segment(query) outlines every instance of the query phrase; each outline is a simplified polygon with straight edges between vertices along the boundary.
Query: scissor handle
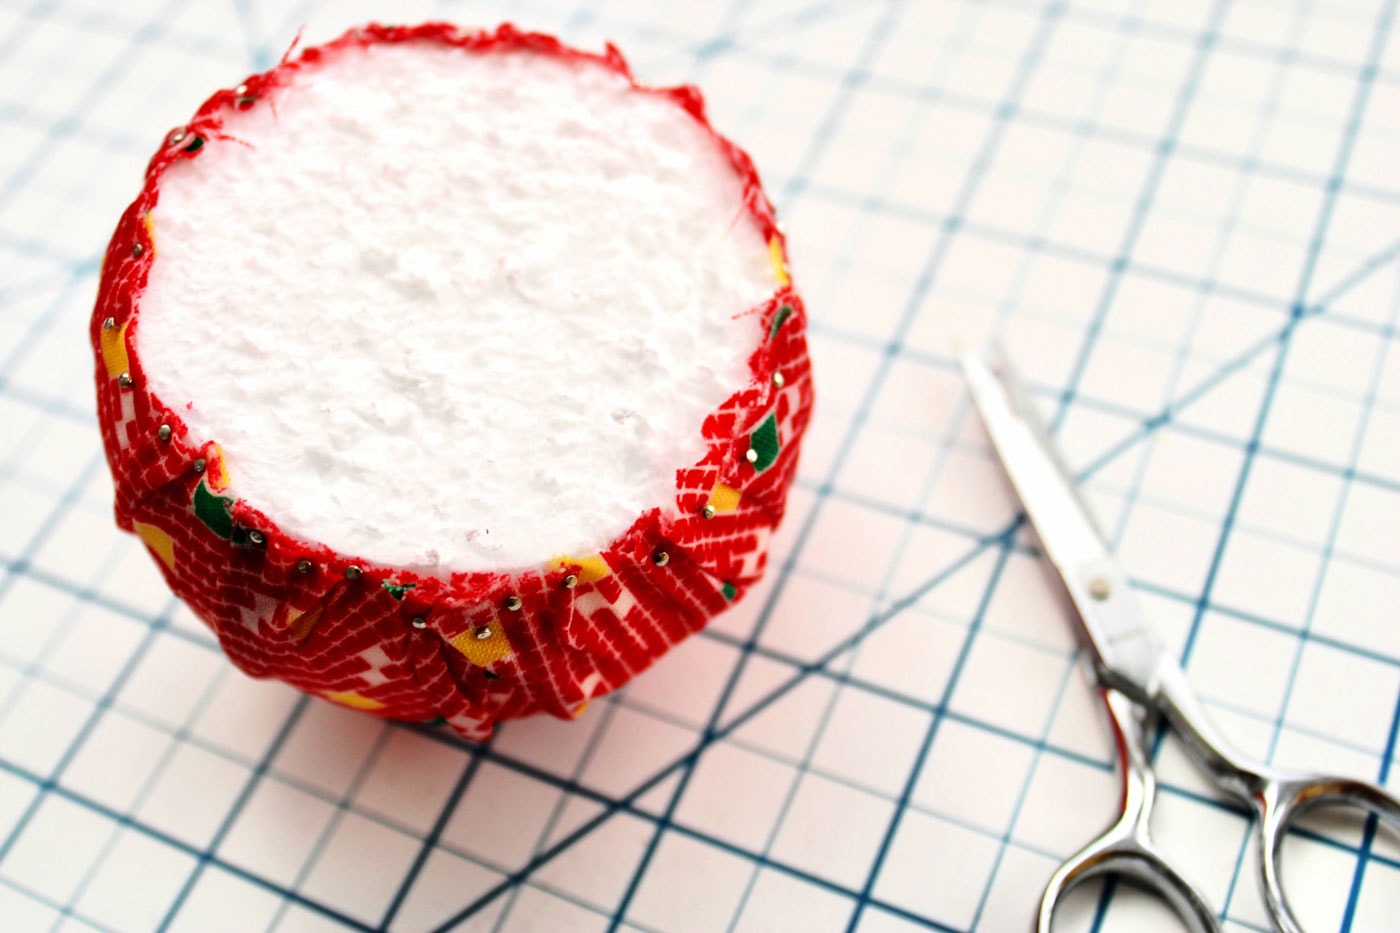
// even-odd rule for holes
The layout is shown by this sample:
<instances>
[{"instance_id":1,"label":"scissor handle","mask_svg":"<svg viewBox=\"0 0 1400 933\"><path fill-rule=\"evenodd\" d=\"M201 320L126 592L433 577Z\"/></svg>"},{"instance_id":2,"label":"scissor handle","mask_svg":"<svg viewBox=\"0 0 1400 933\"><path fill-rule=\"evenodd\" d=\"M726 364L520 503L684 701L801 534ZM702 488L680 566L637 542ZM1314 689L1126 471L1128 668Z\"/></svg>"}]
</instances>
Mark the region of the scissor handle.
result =
<instances>
[{"instance_id":1,"label":"scissor handle","mask_svg":"<svg viewBox=\"0 0 1400 933\"><path fill-rule=\"evenodd\" d=\"M1218 933L1220 926L1216 916L1200 892L1169 863L1151 840L1149 820L1156 793L1156 780L1148 758L1147 740L1150 724L1156 721L1146 709L1115 688L1100 685L1098 690L1107 712L1121 768L1122 790L1119 818L1099 836L1061 864L1047 884L1041 899L1037 920L1037 933L1050 933L1056 907L1063 897L1088 879L1110 875L1118 876L1160 897L1193 933Z\"/></svg>"},{"instance_id":2,"label":"scissor handle","mask_svg":"<svg viewBox=\"0 0 1400 933\"><path fill-rule=\"evenodd\" d=\"M1111 875L1120 877L1154 894L1170 907L1191 933L1219 933L1221 927L1214 912L1191 883L1181 875L1149 841L1115 835L1113 828L1064 862L1051 878L1043 894L1037 920L1037 933L1051 933L1054 910L1065 895L1084 882L1094 878Z\"/></svg>"},{"instance_id":3,"label":"scissor handle","mask_svg":"<svg viewBox=\"0 0 1400 933\"><path fill-rule=\"evenodd\" d=\"M1240 753L1219 733L1189 685L1180 666L1165 663L1158 669L1156 702L1197 763L1215 783L1255 811L1261 892L1268 912L1281 933L1305 933L1289 906L1280 880L1280 854L1287 831L1298 816L1318 806L1333 805L1368 811L1400 832L1400 800L1375 784L1340 776L1283 772Z\"/></svg>"},{"instance_id":4,"label":"scissor handle","mask_svg":"<svg viewBox=\"0 0 1400 933\"><path fill-rule=\"evenodd\" d=\"M1305 933L1289 905L1281 880L1280 853L1288 830L1297 817L1314 808L1329 805L1365 811L1376 816L1400 833L1400 800L1374 784L1340 776L1318 775L1290 776L1260 770L1261 781L1254 803L1258 816L1257 826L1258 852L1261 869L1260 883L1265 904L1281 933Z\"/></svg>"}]
</instances>

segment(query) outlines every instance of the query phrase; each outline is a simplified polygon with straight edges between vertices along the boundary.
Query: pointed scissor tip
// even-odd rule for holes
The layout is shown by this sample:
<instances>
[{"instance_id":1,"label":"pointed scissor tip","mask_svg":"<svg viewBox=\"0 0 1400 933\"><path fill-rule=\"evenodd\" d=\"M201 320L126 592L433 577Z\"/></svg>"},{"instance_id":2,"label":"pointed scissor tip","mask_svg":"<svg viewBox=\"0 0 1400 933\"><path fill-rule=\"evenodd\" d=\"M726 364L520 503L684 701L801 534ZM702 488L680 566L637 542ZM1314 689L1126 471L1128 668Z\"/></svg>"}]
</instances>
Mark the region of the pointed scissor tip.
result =
<instances>
[{"instance_id":1,"label":"pointed scissor tip","mask_svg":"<svg viewBox=\"0 0 1400 933\"><path fill-rule=\"evenodd\" d=\"M966 375L972 370L987 367L986 357L983 351L974 344L959 339L953 343L953 355L961 371Z\"/></svg>"},{"instance_id":2,"label":"pointed scissor tip","mask_svg":"<svg viewBox=\"0 0 1400 933\"><path fill-rule=\"evenodd\" d=\"M963 381L969 393L974 406L980 413L984 421L990 416L989 412L997 403L997 397L1001 396L1005 406L1004 393L1000 390L997 379L981 352L974 350L968 350L959 354L958 361Z\"/></svg>"},{"instance_id":3,"label":"pointed scissor tip","mask_svg":"<svg viewBox=\"0 0 1400 933\"><path fill-rule=\"evenodd\" d=\"M1004 345L999 338L992 338L982 348L963 340L954 340L953 345L954 357L965 377L973 372L985 372L994 377L1004 370L1008 357Z\"/></svg>"},{"instance_id":4,"label":"pointed scissor tip","mask_svg":"<svg viewBox=\"0 0 1400 933\"><path fill-rule=\"evenodd\" d=\"M999 381L999 374L1004 370L1006 356L1000 341L993 341L984 349L966 345L956 349L956 360L965 381L971 383Z\"/></svg>"},{"instance_id":5,"label":"pointed scissor tip","mask_svg":"<svg viewBox=\"0 0 1400 933\"><path fill-rule=\"evenodd\" d=\"M985 368L986 363L980 350L975 349L964 346L955 349L955 358L959 368L965 380L971 378L973 374Z\"/></svg>"}]
</instances>

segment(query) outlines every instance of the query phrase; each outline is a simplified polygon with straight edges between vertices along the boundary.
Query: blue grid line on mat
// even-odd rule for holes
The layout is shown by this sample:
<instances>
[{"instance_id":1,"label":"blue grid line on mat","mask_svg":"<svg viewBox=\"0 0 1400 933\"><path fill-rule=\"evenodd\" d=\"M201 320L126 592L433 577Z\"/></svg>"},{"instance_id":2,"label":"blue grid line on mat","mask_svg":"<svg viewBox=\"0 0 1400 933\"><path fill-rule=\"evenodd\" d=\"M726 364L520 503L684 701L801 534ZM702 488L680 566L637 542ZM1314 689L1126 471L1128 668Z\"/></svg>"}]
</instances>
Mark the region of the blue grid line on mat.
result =
<instances>
[{"instance_id":1,"label":"blue grid line on mat","mask_svg":"<svg viewBox=\"0 0 1400 933\"><path fill-rule=\"evenodd\" d=\"M779 197L780 202L789 201L801 192L805 172L820 156L839 126L855 91L868 78L867 67L895 25L901 6L891 4L866 38L856 60L840 79L840 91L806 146L796 176L791 178ZM654 855L663 832L671 823L677 804L686 790L693 771L689 765L682 769L678 783L667 804L661 820L651 837L637 869L633 874L610 928L610 933L618 928ZM711 733L716 727L745 668L749 644L743 647L738 663L730 674L705 727L705 733ZM799 533L794 552L801 552L801 543L816 513L815 508ZM860 429L858 416L848 437ZM761 617L754 634L761 630L764 624Z\"/></svg>"}]
</instances>

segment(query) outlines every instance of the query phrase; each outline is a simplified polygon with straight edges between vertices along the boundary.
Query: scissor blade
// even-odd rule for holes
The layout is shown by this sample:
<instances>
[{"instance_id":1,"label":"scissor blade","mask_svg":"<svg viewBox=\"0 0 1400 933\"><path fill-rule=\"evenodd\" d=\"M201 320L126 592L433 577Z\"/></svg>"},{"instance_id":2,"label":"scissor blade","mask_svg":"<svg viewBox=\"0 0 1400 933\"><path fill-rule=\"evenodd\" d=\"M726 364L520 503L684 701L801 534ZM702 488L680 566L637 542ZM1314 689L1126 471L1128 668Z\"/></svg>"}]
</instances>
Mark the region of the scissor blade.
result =
<instances>
[{"instance_id":1,"label":"scissor blade","mask_svg":"<svg viewBox=\"0 0 1400 933\"><path fill-rule=\"evenodd\" d=\"M1052 562L1062 570L1089 561L1110 559L1112 553L1048 438L1048 433L1020 382L1011 373L1002 355L1002 378L998 378L979 354L969 353L960 358L961 366L975 404L1002 463Z\"/></svg>"},{"instance_id":2,"label":"scissor blade","mask_svg":"<svg viewBox=\"0 0 1400 933\"><path fill-rule=\"evenodd\" d=\"M1000 378L979 354L969 352L959 357L964 377L998 456L1078 614L1081 636L1103 681L1146 703L1155 690L1156 672L1161 650L1141 614L1127 578L1089 512L1025 390L1001 353Z\"/></svg>"}]
</instances>

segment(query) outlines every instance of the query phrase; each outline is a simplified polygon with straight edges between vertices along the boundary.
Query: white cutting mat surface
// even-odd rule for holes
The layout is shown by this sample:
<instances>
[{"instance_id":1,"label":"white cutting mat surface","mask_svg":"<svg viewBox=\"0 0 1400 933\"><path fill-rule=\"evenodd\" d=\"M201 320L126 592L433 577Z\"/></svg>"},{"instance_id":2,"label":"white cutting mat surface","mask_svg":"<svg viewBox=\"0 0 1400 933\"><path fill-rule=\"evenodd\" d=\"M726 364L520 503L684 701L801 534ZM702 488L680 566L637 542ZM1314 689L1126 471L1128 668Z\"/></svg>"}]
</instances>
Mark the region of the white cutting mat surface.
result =
<instances>
[{"instance_id":1,"label":"white cutting mat surface","mask_svg":"<svg viewBox=\"0 0 1400 933\"><path fill-rule=\"evenodd\" d=\"M0 925L6 930L994 930L1023 931L1051 867L1106 823L1118 793L1106 731L1073 659L1074 644L951 365L950 347L1000 331L1033 383L1159 624L1227 733L1275 762L1338 768L1394 785L1400 658L1400 44L1393 0L1211 3L1204 0L767 2L275 3L270 0L13 0L0 11ZM100 253L154 146L208 94L274 62L303 22L312 41L372 17L493 24L504 17L594 47L615 39L645 81L702 84L717 125L752 151L790 232L796 277L810 304L819 405L770 576L744 603L577 724L539 719L506 726L483 748L422 728L386 724L236 673L197 621L166 594L139 543L115 532L94 419L86 331ZM1243 815L1216 800L1169 742L1157 830L1237 931L1265 929ZM1290 889L1310 930L1394 930L1400 913L1400 858L1365 833L1306 833L1289 846ZM1082 899L1064 929L1154 930L1162 918L1123 890Z\"/></svg>"}]
</instances>

